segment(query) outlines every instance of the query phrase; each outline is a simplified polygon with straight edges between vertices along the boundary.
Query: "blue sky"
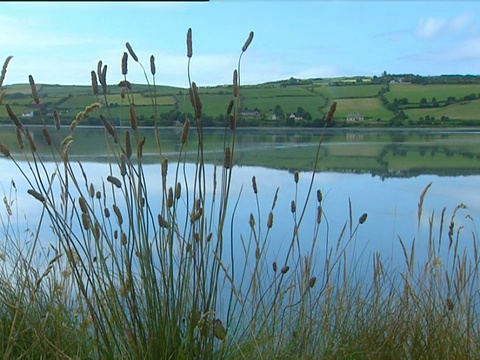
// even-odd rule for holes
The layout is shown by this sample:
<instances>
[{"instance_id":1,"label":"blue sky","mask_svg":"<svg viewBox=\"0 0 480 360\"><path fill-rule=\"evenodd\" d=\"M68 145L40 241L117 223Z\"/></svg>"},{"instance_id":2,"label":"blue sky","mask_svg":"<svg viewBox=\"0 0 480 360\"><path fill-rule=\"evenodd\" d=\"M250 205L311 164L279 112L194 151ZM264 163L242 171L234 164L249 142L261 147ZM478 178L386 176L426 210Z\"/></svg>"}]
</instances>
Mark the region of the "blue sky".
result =
<instances>
[{"instance_id":1,"label":"blue sky","mask_svg":"<svg viewBox=\"0 0 480 360\"><path fill-rule=\"evenodd\" d=\"M10 55L14 56L8 68L5 84L28 83L28 75L32 75L37 83L90 85L90 70L96 70L99 59L108 66L107 81L113 84L123 80L120 65L126 42L130 43L144 65L148 70L150 54L155 56L157 71L156 84L188 87L186 36L188 28L192 28L193 37L192 78L199 86L230 84L243 45L250 31L255 31L254 41L241 60L241 84L255 84L294 77L301 78L365 75L380 75L384 70L390 73L411 73L423 75L456 74L480 74L480 23L476 20L480 15L480 1L341 1L213 0L205 2L3 2L0 11L0 62ZM129 58L127 79L134 83L146 83L141 67Z\"/></svg>"}]
</instances>

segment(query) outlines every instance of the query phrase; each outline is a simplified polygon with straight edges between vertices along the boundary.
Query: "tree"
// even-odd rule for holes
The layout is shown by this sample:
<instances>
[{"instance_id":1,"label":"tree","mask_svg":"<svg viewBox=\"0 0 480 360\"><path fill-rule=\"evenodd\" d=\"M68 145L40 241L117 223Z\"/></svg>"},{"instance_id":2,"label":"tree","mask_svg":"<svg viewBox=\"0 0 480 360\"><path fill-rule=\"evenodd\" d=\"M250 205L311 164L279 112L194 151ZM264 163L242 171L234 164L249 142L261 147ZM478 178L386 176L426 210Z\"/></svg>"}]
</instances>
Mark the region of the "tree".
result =
<instances>
[{"instance_id":1,"label":"tree","mask_svg":"<svg viewBox=\"0 0 480 360\"><path fill-rule=\"evenodd\" d=\"M276 117L283 118L284 116L284 111L280 105L276 105L273 111L273 113L274 113Z\"/></svg>"}]
</instances>

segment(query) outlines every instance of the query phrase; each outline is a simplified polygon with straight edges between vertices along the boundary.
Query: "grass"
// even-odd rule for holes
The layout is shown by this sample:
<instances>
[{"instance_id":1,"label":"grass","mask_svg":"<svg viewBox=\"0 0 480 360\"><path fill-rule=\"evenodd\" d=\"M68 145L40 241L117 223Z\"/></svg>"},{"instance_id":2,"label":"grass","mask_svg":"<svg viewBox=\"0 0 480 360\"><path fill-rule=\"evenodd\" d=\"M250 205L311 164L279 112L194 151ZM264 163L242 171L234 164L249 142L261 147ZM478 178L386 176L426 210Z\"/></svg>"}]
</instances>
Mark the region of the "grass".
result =
<instances>
[{"instance_id":1,"label":"grass","mask_svg":"<svg viewBox=\"0 0 480 360\"><path fill-rule=\"evenodd\" d=\"M294 171L290 182L295 191L289 214L293 221L284 255L275 258L275 243L270 234L282 209L276 209L278 190L270 204L260 201L255 175L247 195L252 199L249 223L239 223L236 214L240 194L230 192L239 150L237 128L238 114L242 108L241 61L254 37L251 32L240 53L226 115L230 118L223 130L222 161L210 173L206 166L207 144L202 120L208 96L202 96L190 73L190 62L194 61L191 28L187 33L187 70L190 86L188 99L194 117L188 118L175 141L179 150L170 159L165 151L174 140L164 138L156 125L154 146L146 142L142 128L138 127L137 109L127 88L124 100L130 103L129 111L119 122L113 115L106 92L105 65L99 62L92 86L96 102L80 111L67 129L43 117L43 136L34 136L10 110L11 136L2 138L0 152L22 172L27 188L19 188L13 183L4 192L4 210L0 214L5 240L0 251L0 349L5 358L106 359L114 358L135 359L253 359L333 359L384 358L399 359L476 358L480 355L478 299L478 237L473 216L464 205L428 216L428 233L421 232L420 223L426 220L422 210L430 184L420 196L418 207L419 237L411 241L398 238L405 265L396 268L376 252L369 262L359 263L363 253L354 252L357 236L368 217L366 213L356 217L351 202L343 229L329 229L328 203L313 185L324 150L323 141L337 104L333 102L310 159L311 175L304 178ZM73 160L71 150L87 138L81 135L81 125L90 117L99 116L104 126L104 138L109 174L86 173L81 163ZM143 71L154 100L156 90L155 60L151 57L149 74L128 42L122 60L122 74L132 62ZM39 217L31 220L27 231L19 227L19 193L28 194L38 210ZM146 180L144 164L146 149L157 159L158 177L153 185ZM48 228L54 239L48 248L41 247L41 228ZM194 177L186 175L187 157L194 156ZM416 262L416 251L426 249L425 263ZM150 198L150 187L160 187L161 198ZM463 249L464 240L473 244L473 254ZM8 57L0 81L1 87L6 72ZM306 188L306 197L298 195L301 187ZM35 95L36 87L32 76L31 89ZM153 113L159 114L154 102Z\"/></svg>"}]
</instances>

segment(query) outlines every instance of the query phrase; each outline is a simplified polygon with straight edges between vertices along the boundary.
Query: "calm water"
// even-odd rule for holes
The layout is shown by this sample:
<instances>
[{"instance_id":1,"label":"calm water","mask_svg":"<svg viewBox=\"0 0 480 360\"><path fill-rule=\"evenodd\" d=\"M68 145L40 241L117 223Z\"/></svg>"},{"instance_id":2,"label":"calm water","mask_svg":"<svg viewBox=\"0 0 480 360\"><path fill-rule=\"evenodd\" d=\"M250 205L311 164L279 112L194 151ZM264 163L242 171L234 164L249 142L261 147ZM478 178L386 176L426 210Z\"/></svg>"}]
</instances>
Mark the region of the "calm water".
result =
<instances>
[{"instance_id":1,"label":"calm water","mask_svg":"<svg viewBox=\"0 0 480 360\"><path fill-rule=\"evenodd\" d=\"M391 260L396 264L404 264L399 238L409 247L415 238L417 258L420 262L428 247L429 217L434 214L435 229L434 235L438 242L440 215L445 207L445 219L442 238L444 244L448 243L448 225L457 205L464 204L467 208L458 211L455 221L455 232L461 227L462 245L471 246L471 232L475 231L474 222L480 217L480 161L477 156L480 135L473 131L430 132L371 131L333 131L327 134L318 171L315 176L312 195L299 235L300 253L310 250L316 219L316 190L321 190L324 196L323 207L325 217L321 224L316 256L319 265L325 254L325 247L336 243L345 224L347 237L350 233L349 208L351 203L354 227L362 213L368 213L368 220L359 227L348 251L355 258L365 260L366 267L374 252L379 252L384 260ZM294 219L290 209L292 200L296 199L299 210L305 200L312 173L306 169L315 156L319 133L310 131L291 132L284 130L255 131L241 134L238 139L238 160L234 173L229 211L233 213L234 201L239 198L234 220L235 254L241 249L241 241L250 239L249 219L252 212L265 237L267 219L277 187L278 199L274 213L274 226L268 235L270 259L281 262L292 239ZM10 184L14 180L17 191L16 205L20 214L17 220L20 228L36 228L42 205L25 192L30 187L11 160L0 159L0 183L4 194L11 200L14 193ZM89 181L98 189L109 174L108 165L103 161L100 149L93 152L88 145L92 136L83 138L79 136L78 145L71 160L81 160ZM160 168L154 157L144 168L147 181L150 204L161 203ZM179 133L177 128L162 131L162 137L171 159L175 159ZM206 168L209 191L213 191L213 166L224 156L221 151L213 147L208 149L211 163ZM432 184L425 198L422 219L418 223L418 205L422 192L430 182ZM42 226L42 241L45 246L56 241L47 226ZM252 187L252 176L257 179L260 216ZM186 164L186 179L194 179L194 164ZM170 159L169 185L173 185L175 161ZM28 164L18 154L17 159L21 167L29 174ZM293 170L300 171L300 182L295 187ZM47 173L51 174L54 169L53 163L47 162ZM95 129L96 136L102 137L103 131ZM214 132L218 138L223 132ZM153 213L161 210L154 206ZM2 216L5 220L6 213L3 209Z\"/></svg>"}]
</instances>

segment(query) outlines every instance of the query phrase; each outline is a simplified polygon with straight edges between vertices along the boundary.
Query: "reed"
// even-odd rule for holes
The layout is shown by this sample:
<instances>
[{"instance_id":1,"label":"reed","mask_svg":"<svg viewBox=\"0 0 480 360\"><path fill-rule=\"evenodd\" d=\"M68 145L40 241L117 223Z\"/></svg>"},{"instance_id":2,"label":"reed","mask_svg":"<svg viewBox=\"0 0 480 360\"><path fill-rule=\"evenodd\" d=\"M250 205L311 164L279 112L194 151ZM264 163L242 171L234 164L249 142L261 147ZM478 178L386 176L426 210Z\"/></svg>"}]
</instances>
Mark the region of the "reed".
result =
<instances>
[{"instance_id":1,"label":"reed","mask_svg":"<svg viewBox=\"0 0 480 360\"><path fill-rule=\"evenodd\" d=\"M419 225L417 239L410 241L397 237L405 262L397 269L375 252L363 268L359 265L364 253L355 251L363 227L368 226L367 212L355 217L353 204L349 202L345 224L334 237L328 217L329 200L314 185L320 150L338 104L333 102L326 116L310 175L295 171L290 179L294 197L286 202L288 208L277 208L277 199L283 195L278 187L270 204L258 198L264 190L258 177L252 176L253 199L249 219L238 219L237 209L245 194L232 192L232 180L237 169L236 126L242 105L241 58L253 44L254 32L250 32L240 52L237 68L233 72L233 95L226 107L223 154L210 179L205 160L204 121L202 91L189 73L193 57L192 29L187 30L186 57L192 115L184 123L177 141L178 153L163 153L161 131L155 115L156 144L150 146L137 119L129 76L136 68L126 69L129 55L148 77L140 59L127 41L120 68L122 91L130 110L125 119L115 119L108 102L107 65L100 60L91 75L93 103L77 114L69 129L61 129L59 113L54 111L52 126L42 118L42 136L35 138L35 129L22 124L9 104L5 104L20 151L0 142L0 152L19 169L28 186L19 190L14 183L4 197L0 220L5 239L0 248L0 350L5 358L123 358L148 359L171 358L232 359L259 358L326 359L349 358L436 358L441 354L447 358L464 359L480 357L478 292L479 280L478 236L475 229L467 234L465 219L475 228L474 217L465 205L443 210L439 219L432 212L426 234ZM108 167L101 173L87 173L82 164L69 158L72 144L82 141L76 130L87 116L98 116L104 125ZM17 190L27 194L40 214L26 231L17 224L21 210ZM278 255L278 240L274 231L284 217L291 219L291 232L281 234L287 237L285 255ZM144 163L147 151L157 159L157 179L147 178ZM151 55L149 91L156 109L155 59ZM429 184L420 196L417 212L418 224L422 221ZM41 246L40 239L45 228L52 237L49 246ZM418 264L418 247L427 248L426 263ZM40 101L33 78L29 76L33 101ZM194 158L194 175L187 174L187 157ZM473 254L462 249L465 241L473 242ZM11 57L4 63L0 88ZM104 98L99 102L98 83L102 86ZM160 188L159 196L152 197L151 189ZM49 158L41 149L47 146ZM308 190L302 199L300 189ZM24 148L24 137L30 146Z\"/></svg>"}]
</instances>

